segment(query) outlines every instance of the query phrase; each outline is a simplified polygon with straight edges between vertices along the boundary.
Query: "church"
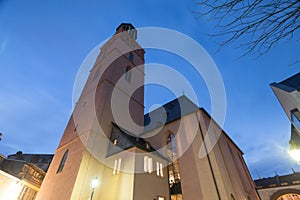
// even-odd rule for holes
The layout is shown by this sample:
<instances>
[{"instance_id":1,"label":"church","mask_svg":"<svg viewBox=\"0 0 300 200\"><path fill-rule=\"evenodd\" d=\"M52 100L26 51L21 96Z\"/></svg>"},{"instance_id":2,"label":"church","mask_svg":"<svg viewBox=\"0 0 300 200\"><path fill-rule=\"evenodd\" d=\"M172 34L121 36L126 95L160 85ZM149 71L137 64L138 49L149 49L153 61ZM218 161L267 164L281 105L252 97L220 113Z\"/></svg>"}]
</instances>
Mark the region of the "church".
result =
<instances>
[{"instance_id":1,"label":"church","mask_svg":"<svg viewBox=\"0 0 300 200\"><path fill-rule=\"evenodd\" d=\"M122 23L116 30L115 34L103 45L89 76L79 99L69 120L37 197L40 200L146 200L252 200L259 199L255 186L244 160L242 151L238 147L206 111L195 104L187 97L183 95L144 115L144 57L145 51L136 41L139 34L132 24ZM217 142L213 146L208 138L217 138Z\"/></svg>"}]
</instances>

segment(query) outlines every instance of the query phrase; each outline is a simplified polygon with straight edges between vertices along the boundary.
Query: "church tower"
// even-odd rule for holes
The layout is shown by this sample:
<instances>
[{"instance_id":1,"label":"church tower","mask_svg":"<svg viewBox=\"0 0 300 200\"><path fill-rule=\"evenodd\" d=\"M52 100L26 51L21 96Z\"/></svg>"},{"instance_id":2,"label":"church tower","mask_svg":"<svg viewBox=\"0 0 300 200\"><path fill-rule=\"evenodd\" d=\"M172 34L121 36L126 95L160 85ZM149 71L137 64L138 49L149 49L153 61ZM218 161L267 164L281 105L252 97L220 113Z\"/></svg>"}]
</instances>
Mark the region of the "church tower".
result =
<instances>
[{"instance_id":1,"label":"church tower","mask_svg":"<svg viewBox=\"0 0 300 200\"><path fill-rule=\"evenodd\" d=\"M195 104L184 95L144 115L144 51L136 41L138 35L137 31L131 24L123 23L116 30L115 34L103 45L75 107L59 144L37 197L38 200L145 200L155 200L236 199L255 200L259 199L249 172L243 158L243 153L238 147L206 111ZM91 180L97 180L101 183L96 187ZM211 138L218 138L216 143L212 145Z\"/></svg>"},{"instance_id":2,"label":"church tower","mask_svg":"<svg viewBox=\"0 0 300 200\"><path fill-rule=\"evenodd\" d=\"M41 188L36 199L44 200L89 199L92 194L94 199L127 200L139 199L138 195L146 195L152 200L159 195L168 196L168 187L161 187L161 184L168 186L167 177L157 176L153 173L135 174L134 172L142 168L143 158L138 158L136 152L150 152L151 148L145 141L136 137L143 131L144 115L144 51L136 42L137 32L133 25L123 22L116 30L115 34L103 45L94 65L90 72L88 79L68 123ZM148 187L149 185L143 186L142 180L147 180L154 184L154 190L144 193L136 192L137 188ZM100 181L98 188L92 191L91 182L96 176ZM167 162L161 157L157 156L156 160L160 163ZM160 168L161 173L168 173L164 169Z\"/></svg>"}]
</instances>

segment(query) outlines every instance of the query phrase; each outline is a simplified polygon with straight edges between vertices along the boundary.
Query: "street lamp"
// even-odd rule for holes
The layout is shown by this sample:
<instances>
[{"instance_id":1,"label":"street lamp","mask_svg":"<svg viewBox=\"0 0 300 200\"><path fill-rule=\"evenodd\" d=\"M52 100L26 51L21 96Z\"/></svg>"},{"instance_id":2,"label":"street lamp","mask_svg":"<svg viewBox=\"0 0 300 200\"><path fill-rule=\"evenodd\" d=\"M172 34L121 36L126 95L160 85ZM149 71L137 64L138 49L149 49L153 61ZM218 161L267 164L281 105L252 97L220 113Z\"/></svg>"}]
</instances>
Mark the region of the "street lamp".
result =
<instances>
[{"instance_id":1,"label":"street lamp","mask_svg":"<svg viewBox=\"0 0 300 200\"><path fill-rule=\"evenodd\" d=\"M298 131L296 131L296 129L292 124L291 126L291 138L289 142L290 144L290 148L289 153L292 158L300 165L300 136L298 135Z\"/></svg>"},{"instance_id":2,"label":"street lamp","mask_svg":"<svg viewBox=\"0 0 300 200\"><path fill-rule=\"evenodd\" d=\"M94 192L95 188L99 185L100 181L97 177L96 177L92 179L91 184L92 191L90 199L91 200L93 199Z\"/></svg>"}]
</instances>

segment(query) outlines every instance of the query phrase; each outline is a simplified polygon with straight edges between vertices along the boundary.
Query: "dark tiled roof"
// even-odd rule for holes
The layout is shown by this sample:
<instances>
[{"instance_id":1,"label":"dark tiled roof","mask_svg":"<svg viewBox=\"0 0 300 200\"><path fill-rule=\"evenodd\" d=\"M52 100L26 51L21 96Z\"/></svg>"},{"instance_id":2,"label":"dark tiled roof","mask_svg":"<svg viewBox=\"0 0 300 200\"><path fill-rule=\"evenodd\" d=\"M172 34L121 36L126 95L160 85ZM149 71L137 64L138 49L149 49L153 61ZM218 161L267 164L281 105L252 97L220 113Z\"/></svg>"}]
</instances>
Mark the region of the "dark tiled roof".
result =
<instances>
[{"instance_id":1,"label":"dark tiled roof","mask_svg":"<svg viewBox=\"0 0 300 200\"><path fill-rule=\"evenodd\" d=\"M143 131L148 131L158 127L164 125L163 123L157 123L164 119L166 124L181 118L181 117L196 111L199 109L190 99L183 95L175 99L152 111L144 116L144 122L145 126L151 123L150 129ZM146 141L142 138L138 137L126 130L113 123L110 139L110 144L109 144L107 156L109 156L130 148L133 147L137 147L147 152L154 152L159 156L165 159L167 159L157 152L151 145L151 144ZM113 145L114 139L117 139L117 144ZM155 122L153 123L150 118L150 115Z\"/></svg>"},{"instance_id":2,"label":"dark tiled roof","mask_svg":"<svg viewBox=\"0 0 300 200\"><path fill-rule=\"evenodd\" d=\"M193 112L197 111L200 108L195 104L188 98L184 95L183 95L167 103L160 107L144 115L144 124L146 131L152 130L165 124L167 124ZM150 119L153 118L153 121Z\"/></svg>"},{"instance_id":3,"label":"dark tiled roof","mask_svg":"<svg viewBox=\"0 0 300 200\"><path fill-rule=\"evenodd\" d=\"M53 158L54 154L24 154L20 151L15 154L10 155L6 158L10 159L22 161L25 161L29 163L34 164L46 172L47 172L48 169L51 162Z\"/></svg>"},{"instance_id":4,"label":"dark tiled roof","mask_svg":"<svg viewBox=\"0 0 300 200\"><path fill-rule=\"evenodd\" d=\"M300 88L300 73L298 73L289 78L285 80L280 82L279 84L286 85L284 86L290 87L295 89L293 90L299 90Z\"/></svg>"},{"instance_id":5,"label":"dark tiled roof","mask_svg":"<svg viewBox=\"0 0 300 200\"><path fill-rule=\"evenodd\" d=\"M156 151L150 144L142 138L135 136L127 131L121 128L117 125L113 123L113 126L110 138L111 143L110 141L108 152L108 156L112 155L121 151L124 150L128 149L132 147L137 147L147 152L152 152ZM117 144L115 145L113 144L113 140L116 139L117 139ZM147 145L149 145L148 147L147 149Z\"/></svg>"},{"instance_id":6,"label":"dark tiled roof","mask_svg":"<svg viewBox=\"0 0 300 200\"><path fill-rule=\"evenodd\" d=\"M256 186L256 188L267 188L274 187L291 185L300 184L300 174L299 172L295 172L295 173L287 175L279 176L278 175L273 177L266 178L262 178L254 181Z\"/></svg>"}]
</instances>

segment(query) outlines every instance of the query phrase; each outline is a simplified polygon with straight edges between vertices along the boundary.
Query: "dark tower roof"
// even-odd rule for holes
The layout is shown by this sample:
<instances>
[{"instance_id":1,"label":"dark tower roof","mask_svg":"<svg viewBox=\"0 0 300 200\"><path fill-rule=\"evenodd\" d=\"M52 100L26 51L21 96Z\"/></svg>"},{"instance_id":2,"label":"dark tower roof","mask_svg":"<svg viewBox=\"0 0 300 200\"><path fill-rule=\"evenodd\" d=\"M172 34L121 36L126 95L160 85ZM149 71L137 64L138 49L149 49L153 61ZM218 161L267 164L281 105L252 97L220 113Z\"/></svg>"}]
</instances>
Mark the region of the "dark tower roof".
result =
<instances>
[{"instance_id":1,"label":"dark tower roof","mask_svg":"<svg viewBox=\"0 0 300 200\"><path fill-rule=\"evenodd\" d=\"M128 32L128 33L132 39L136 40L137 38L137 32L134 26L130 23L121 23L116 29L116 33L114 34L118 34L125 31Z\"/></svg>"},{"instance_id":2,"label":"dark tower roof","mask_svg":"<svg viewBox=\"0 0 300 200\"><path fill-rule=\"evenodd\" d=\"M135 29L135 27L130 23L121 23L116 29L116 33L117 33L121 32L125 30L124 28L129 27L131 28L129 29Z\"/></svg>"}]
</instances>

